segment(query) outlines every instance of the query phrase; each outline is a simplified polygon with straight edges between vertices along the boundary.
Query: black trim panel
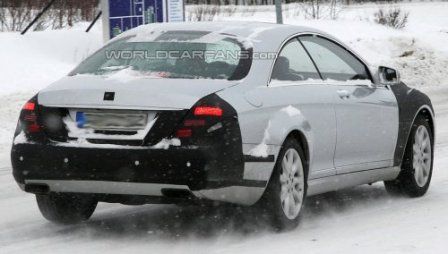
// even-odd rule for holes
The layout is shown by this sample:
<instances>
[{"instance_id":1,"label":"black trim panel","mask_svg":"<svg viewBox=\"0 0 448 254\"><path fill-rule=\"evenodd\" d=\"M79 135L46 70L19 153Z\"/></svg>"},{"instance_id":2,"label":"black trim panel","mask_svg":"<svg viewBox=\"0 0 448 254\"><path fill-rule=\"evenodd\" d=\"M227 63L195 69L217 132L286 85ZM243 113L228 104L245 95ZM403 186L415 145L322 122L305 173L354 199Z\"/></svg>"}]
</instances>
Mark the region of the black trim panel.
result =
<instances>
[{"instance_id":1,"label":"black trim panel","mask_svg":"<svg viewBox=\"0 0 448 254\"><path fill-rule=\"evenodd\" d=\"M187 185L191 190L212 189L235 186L256 187L266 187L267 181L246 180L240 175L223 175L218 177L211 171L230 169L234 169L229 166L234 164L233 159L226 159L225 167L217 168L213 167L217 163L214 155L209 153L212 149L205 149L180 147L167 149L123 149L101 148L85 148L32 144L15 144L12 150L11 158L15 180L22 185L27 179L38 180L75 180L108 181L144 183L158 183L182 185Z\"/></svg>"},{"instance_id":2,"label":"black trim panel","mask_svg":"<svg viewBox=\"0 0 448 254\"><path fill-rule=\"evenodd\" d=\"M428 96L418 90L409 87L404 84L405 83L401 83L396 85L392 85L391 88L397 100L399 111L399 126L398 137L394 157L394 166L400 166L403 159L405 149L414 119L418 112L420 108L426 105L433 111L432 103Z\"/></svg>"},{"instance_id":3,"label":"black trim panel","mask_svg":"<svg viewBox=\"0 0 448 254\"><path fill-rule=\"evenodd\" d=\"M205 169L211 159L203 150L183 148L157 149L124 149L102 148L84 148L34 144L15 144L12 149L11 158L15 180L19 183L25 183L26 179L37 180L73 180L106 181L173 184L180 185L186 185L193 190L207 188L208 175Z\"/></svg>"},{"instance_id":4,"label":"black trim panel","mask_svg":"<svg viewBox=\"0 0 448 254\"><path fill-rule=\"evenodd\" d=\"M246 180L241 177L230 175L217 178L209 172L217 169L209 167L215 164L214 156L209 154L210 149L171 148L167 150L163 149L128 149L84 148L31 144L18 144L13 146L12 153L13 174L17 182L23 184L27 179L38 180L75 180L108 181L145 183L159 183L183 185L187 185L191 190L212 189L235 186L256 187L266 187L267 181ZM233 164L232 160L227 160L229 165Z\"/></svg>"},{"instance_id":5,"label":"black trim panel","mask_svg":"<svg viewBox=\"0 0 448 254\"><path fill-rule=\"evenodd\" d=\"M273 155L269 155L266 157L261 157L249 155L244 155L244 162L275 162L275 156Z\"/></svg>"},{"instance_id":6,"label":"black trim panel","mask_svg":"<svg viewBox=\"0 0 448 254\"><path fill-rule=\"evenodd\" d=\"M207 189L212 189L216 188L229 187L266 187L267 183L267 181L259 180L247 180L243 179L240 181L208 181L207 184Z\"/></svg>"}]
</instances>

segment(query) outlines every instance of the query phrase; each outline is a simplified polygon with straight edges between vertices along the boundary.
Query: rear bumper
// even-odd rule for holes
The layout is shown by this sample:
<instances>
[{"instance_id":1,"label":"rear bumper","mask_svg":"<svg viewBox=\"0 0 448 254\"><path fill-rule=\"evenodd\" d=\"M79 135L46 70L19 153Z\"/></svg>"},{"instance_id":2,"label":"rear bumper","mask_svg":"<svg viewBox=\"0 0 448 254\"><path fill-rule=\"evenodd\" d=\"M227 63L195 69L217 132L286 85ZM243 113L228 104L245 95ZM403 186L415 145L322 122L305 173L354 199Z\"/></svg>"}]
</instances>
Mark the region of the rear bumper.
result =
<instances>
[{"instance_id":1,"label":"rear bumper","mask_svg":"<svg viewBox=\"0 0 448 254\"><path fill-rule=\"evenodd\" d=\"M242 154L240 158L226 158L210 149L205 148L175 147L168 149L154 149L146 147L108 147L94 148L72 147L43 144L22 143L14 145L11 154L14 178L25 191L34 192L32 186L45 186L49 192L65 192L103 194L162 196L171 191L180 191L187 192L200 199L207 199L249 205L254 204L261 196L268 181L262 180L249 180L244 177L244 158Z\"/></svg>"}]
</instances>

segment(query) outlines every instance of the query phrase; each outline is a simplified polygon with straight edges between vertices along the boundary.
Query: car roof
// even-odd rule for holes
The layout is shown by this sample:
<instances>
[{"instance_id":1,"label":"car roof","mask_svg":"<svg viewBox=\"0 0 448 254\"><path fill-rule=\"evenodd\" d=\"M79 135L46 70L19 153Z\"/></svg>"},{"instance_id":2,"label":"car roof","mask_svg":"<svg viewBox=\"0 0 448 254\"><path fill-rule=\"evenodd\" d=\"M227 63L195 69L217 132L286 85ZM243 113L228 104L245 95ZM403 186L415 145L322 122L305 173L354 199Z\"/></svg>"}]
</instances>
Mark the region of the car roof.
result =
<instances>
[{"instance_id":1,"label":"car roof","mask_svg":"<svg viewBox=\"0 0 448 254\"><path fill-rule=\"evenodd\" d=\"M285 39L295 34L308 32L312 33L316 33L328 36L323 32L310 27L263 22L243 21L232 21L228 22L190 22L168 23L155 23L141 26L127 31L121 34L115 39L113 41L129 36L138 36L143 41L150 41L156 37L149 35L151 34L160 34L161 32L176 31L201 31L213 33L209 37L222 35L229 36L235 36L245 43L251 43L255 51L267 50L271 50L271 52L276 52Z\"/></svg>"},{"instance_id":2,"label":"car roof","mask_svg":"<svg viewBox=\"0 0 448 254\"><path fill-rule=\"evenodd\" d=\"M304 34L308 33L321 35L334 41L350 51L360 59L369 67L369 64L345 44L328 34L312 27L263 22L243 21L227 21L225 22L190 22L168 23L156 23L140 26L127 31L112 39L109 43L128 37L133 37L129 40L139 39L136 41L153 41L160 35L166 32L173 31L196 31L211 32L206 36L208 41L203 42L215 42L225 36L233 36L237 39L242 42L245 48L252 48L254 53L259 53L259 55L274 53L277 54L286 40L298 34ZM267 62L261 57L262 61L253 61L251 67L249 74L244 79L244 83L248 83L253 85L266 84L269 80L272 66L275 59L267 58Z\"/></svg>"}]
</instances>

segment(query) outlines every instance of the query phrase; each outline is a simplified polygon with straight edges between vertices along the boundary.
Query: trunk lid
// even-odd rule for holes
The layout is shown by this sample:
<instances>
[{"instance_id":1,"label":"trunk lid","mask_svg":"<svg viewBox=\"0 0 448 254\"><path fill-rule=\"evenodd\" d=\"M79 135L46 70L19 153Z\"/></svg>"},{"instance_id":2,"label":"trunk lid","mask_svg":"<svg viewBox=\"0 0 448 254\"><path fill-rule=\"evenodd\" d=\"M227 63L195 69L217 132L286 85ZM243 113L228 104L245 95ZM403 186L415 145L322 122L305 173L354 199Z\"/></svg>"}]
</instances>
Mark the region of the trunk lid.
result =
<instances>
[{"instance_id":1,"label":"trunk lid","mask_svg":"<svg viewBox=\"0 0 448 254\"><path fill-rule=\"evenodd\" d=\"M114 75L108 77L91 75L77 75L63 78L38 93L38 102L42 109L41 117L47 136L53 140L67 142L86 142L90 144L150 145L155 145L172 135L187 112L197 101L208 95L236 84L237 83L225 80L185 79L170 79L147 77L118 77ZM56 118L59 124L54 124Z\"/></svg>"},{"instance_id":2,"label":"trunk lid","mask_svg":"<svg viewBox=\"0 0 448 254\"><path fill-rule=\"evenodd\" d=\"M136 109L147 110L170 110L189 109L200 99L205 96L236 84L235 82L224 80L198 79L173 79L142 77L131 77L119 78L107 77L96 75L77 75L63 78L39 92L38 97L39 104L49 107L78 108ZM106 92L113 92L112 101L110 96L105 95Z\"/></svg>"}]
</instances>

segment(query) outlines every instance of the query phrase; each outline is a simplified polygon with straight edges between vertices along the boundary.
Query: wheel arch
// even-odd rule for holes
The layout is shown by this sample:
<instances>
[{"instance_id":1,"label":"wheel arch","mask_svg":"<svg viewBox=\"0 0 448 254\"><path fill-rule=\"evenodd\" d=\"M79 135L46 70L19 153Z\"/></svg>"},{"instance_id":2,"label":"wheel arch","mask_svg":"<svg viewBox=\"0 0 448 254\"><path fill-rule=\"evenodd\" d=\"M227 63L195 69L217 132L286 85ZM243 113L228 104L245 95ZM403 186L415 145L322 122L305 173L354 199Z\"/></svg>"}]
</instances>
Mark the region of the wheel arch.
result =
<instances>
[{"instance_id":1,"label":"wheel arch","mask_svg":"<svg viewBox=\"0 0 448 254\"><path fill-rule=\"evenodd\" d=\"M302 149L305 155L305 164L307 171L308 172L309 172L310 156L309 145L306 137L304 133L297 129L293 129L295 130L290 131L288 135L285 138L283 142L284 143L285 142L289 139L293 139L297 141Z\"/></svg>"},{"instance_id":2,"label":"wheel arch","mask_svg":"<svg viewBox=\"0 0 448 254\"><path fill-rule=\"evenodd\" d=\"M310 165L310 159L311 155L310 150L310 145L308 140L307 137L304 132L298 129L293 129L288 132L288 133L284 138L281 144L281 148L283 148L283 146L288 139L293 139L297 141L305 155L305 165L304 165L306 169L307 175L306 177L308 178ZM277 164L278 160L280 159L279 156L281 152L281 149L279 149L274 166L274 169ZM273 169L272 171L268 181L270 181L274 172L275 171Z\"/></svg>"},{"instance_id":3,"label":"wheel arch","mask_svg":"<svg viewBox=\"0 0 448 254\"><path fill-rule=\"evenodd\" d=\"M412 125L414 123L417 118L417 117L422 116L427 120L432 132L433 138L435 137L435 125L434 114L429 106L425 105L421 107L414 118Z\"/></svg>"},{"instance_id":4,"label":"wheel arch","mask_svg":"<svg viewBox=\"0 0 448 254\"><path fill-rule=\"evenodd\" d=\"M403 161L405 150L407 146L412 126L419 115L423 115L428 121L432 130L434 141L435 139L436 127L433 107L430 99L427 95L416 89L410 88L403 83L401 83L390 87L397 100L399 112L398 117L399 127L394 156L394 161L393 165L397 167L401 167Z\"/></svg>"},{"instance_id":5,"label":"wheel arch","mask_svg":"<svg viewBox=\"0 0 448 254\"><path fill-rule=\"evenodd\" d=\"M435 125L434 114L430 106L426 105L424 105L420 107L415 114L409 128L413 128L412 127L418 117L422 116L423 117L427 120L430 127L433 138L435 141ZM408 136L406 141L406 145L408 145L409 139L411 134L409 131Z\"/></svg>"},{"instance_id":6,"label":"wheel arch","mask_svg":"<svg viewBox=\"0 0 448 254\"><path fill-rule=\"evenodd\" d=\"M435 119L433 111L430 105L425 104L416 110L412 120L409 125L410 130L407 136L406 146L405 152L401 158L400 172L395 180L385 181L386 190L393 195L400 195L405 194L410 197L419 197L425 194L429 186L431 180L433 163L434 163L435 129ZM426 122L429 126L430 130L432 133L432 149L431 153L432 158L431 162L430 171L426 184L422 186L417 183L414 173L415 167L413 170L414 158L409 156L413 153L413 146L412 134L413 136L412 128L419 128L415 121L422 122Z\"/></svg>"},{"instance_id":7,"label":"wheel arch","mask_svg":"<svg viewBox=\"0 0 448 254\"><path fill-rule=\"evenodd\" d=\"M420 116L424 117L428 122L429 126L430 126L433 140L432 148L434 148L435 144L435 124L434 115L433 111L431 107L427 105L422 105L416 112L409 126L409 132L408 132L406 141L405 146L406 148L409 144L409 143L411 135L411 130L417 118ZM403 153L400 159L401 159L401 163L403 162L404 158L404 151Z\"/></svg>"},{"instance_id":8,"label":"wheel arch","mask_svg":"<svg viewBox=\"0 0 448 254\"><path fill-rule=\"evenodd\" d=\"M263 191L263 197L273 177L275 168L280 159L280 154L283 147L286 141L290 139L297 141L305 155L305 161L304 165L306 174L305 177L305 184L306 184L308 177L309 173L310 157L311 155L310 150L310 146L309 141L306 134L301 130L297 128L292 128L294 129L289 130L287 136L286 134L282 142L278 151L274 165L267 182L265 187ZM260 198L257 202L261 200L262 200L262 196L260 196Z\"/></svg>"}]
</instances>

